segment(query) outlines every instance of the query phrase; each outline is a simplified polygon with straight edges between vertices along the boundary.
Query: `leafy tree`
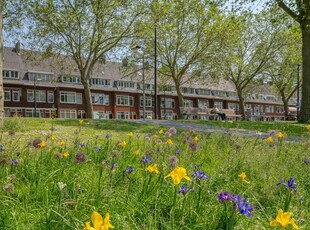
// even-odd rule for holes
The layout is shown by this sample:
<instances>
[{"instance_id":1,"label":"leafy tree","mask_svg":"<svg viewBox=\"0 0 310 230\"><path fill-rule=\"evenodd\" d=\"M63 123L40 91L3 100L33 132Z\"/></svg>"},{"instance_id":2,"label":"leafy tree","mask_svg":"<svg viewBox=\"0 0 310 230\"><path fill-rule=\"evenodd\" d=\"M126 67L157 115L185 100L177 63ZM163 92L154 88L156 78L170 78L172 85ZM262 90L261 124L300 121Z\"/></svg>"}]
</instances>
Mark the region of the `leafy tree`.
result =
<instances>
[{"instance_id":1,"label":"leafy tree","mask_svg":"<svg viewBox=\"0 0 310 230\"><path fill-rule=\"evenodd\" d=\"M234 84L239 101L239 111L242 116L242 119L245 119L245 95L252 86L261 76L263 72L270 68L272 60L276 51L280 49L283 45L279 31L279 25L268 21L268 12L262 12L258 14L248 13L237 15L232 15L227 18L226 27L226 35L224 40L223 38L223 46L213 59L213 63L212 65L215 70L214 72L224 77Z\"/></svg>"},{"instance_id":2,"label":"leafy tree","mask_svg":"<svg viewBox=\"0 0 310 230\"><path fill-rule=\"evenodd\" d=\"M159 82L167 82L170 78L175 86L178 99L178 104L181 108L184 103L184 99L182 90L182 86L189 84L202 77L205 69L204 63L206 59L214 49L215 45L218 41L221 25L221 13L217 6L207 1L156 1L152 3L151 8L150 19L145 19L145 22L140 25L143 29L140 30L140 38L145 46L148 54L152 53L154 49L154 40L149 38L154 38L154 31L156 28L156 40L157 62L156 66L160 77Z\"/></svg>"},{"instance_id":3,"label":"leafy tree","mask_svg":"<svg viewBox=\"0 0 310 230\"><path fill-rule=\"evenodd\" d=\"M93 114L90 87L89 83L95 66L99 61L104 59L106 54L121 44L124 40L133 36L134 32L134 24L137 19L143 12L137 2L118 0L113 1L105 0L48 0L44 1L38 0L32 0L27 2L27 10L30 25L27 32L29 36L29 40L35 42L36 48L41 47L42 50L48 51L49 55L61 54L72 57L76 66L79 71L84 92L87 118L92 118Z\"/></svg>"},{"instance_id":4,"label":"leafy tree","mask_svg":"<svg viewBox=\"0 0 310 230\"><path fill-rule=\"evenodd\" d=\"M272 83L272 87L277 93L281 98L284 108L285 116L287 117L289 113L288 106L289 101L292 97L296 91L299 84L297 84L297 71L299 71L299 67L297 63L301 63L301 44L300 29L293 26L283 31L282 36L282 40L287 40L286 45L277 51L275 57L272 61L272 65L270 69L268 69L267 73Z\"/></svg>"}]
</instances>

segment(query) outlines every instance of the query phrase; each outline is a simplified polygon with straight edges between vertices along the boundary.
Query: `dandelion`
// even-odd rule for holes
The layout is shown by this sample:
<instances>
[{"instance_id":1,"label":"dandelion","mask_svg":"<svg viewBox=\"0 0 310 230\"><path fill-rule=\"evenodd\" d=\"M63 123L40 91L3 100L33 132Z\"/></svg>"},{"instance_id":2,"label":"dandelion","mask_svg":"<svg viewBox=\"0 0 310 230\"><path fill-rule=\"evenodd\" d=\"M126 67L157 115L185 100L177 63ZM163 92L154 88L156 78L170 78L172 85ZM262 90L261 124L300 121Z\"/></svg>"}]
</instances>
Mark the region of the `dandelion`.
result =
<instances>
[{"instance_id":1,"label":"dandelion","mask_svg":"<svg viewBox=\"0 0 310 230\"><path fill-rule=\"evenodd\" d=\"M122 148L125 148L127 144L126 143L125 141L121 141L117 144Z\"/></svg>"},{"instance_id":2,"label":"dandelion","mask_svg":"<svg viewBox=\"0 0 310 230\"><path fill-rule=\"evenodd\" d=\"M159 173L158 169L158 165L156 164L152 164L154 165L149 165L146 169L146 171L149 171L150 173L155 172L157 175Z\"/></svg>"},{"instance_id":3,"label":"dandelion","mask_svg":"<svg viewBox=\"0 0 310 230\"><path fill-rule=\"evenodd\" d=\"M60 148L61 147L65 145L65 143L62 139L59 144Z\"/></svg>"},{"instance_id":4,"label":"dandelion","mask_svg":"<svg viewBox=\"0 0 310 230\"><path fill-rule=\"evenodd\" d=\"M47 147L46 146L46 142L44 141L42 141L38 144L37 145L41 148Z\"/></svg>"},{"instance_id":5,"label":"dandelion","mask_svg":"<svg viewBox=\"0 0 310 230\"><path fill-rule=\"evenodd\" d=\"M177 167L167 175L163 178L172 177L173 182L175 185L180 183L183 178L187 180L188 181L190 181L190 177L188 177L186 173L186 169L182 167Z\"/></svg>"},{"instance_id":6,"label":"dandelion","mask_svg":"<svg viewBox=\"0 0 310 230\"><path fill-rule=\"evenodd\" d=\"M161 129L161 131L160 129L158 133L161 135L165 132Z\"/></svg>"},{"instance_id":7,"label":"dandelion","mask_svg":"<svg viewBox=\"0 0 310 230\"><path fill-rule=\"evenodd\" d=\"M287 188L292 191L295 191L296 189L297 183L295 183L294 178L290 178L286 184L283 180L282 178L279 183L276 185L283 185Z\"/></svg>"},{"instance_id":8,"label":"dandelion","mask_svg":"<svg viewBox=\"0 0 310 230\"><path fill-rule=\"evenodd\" d=\"M273 138L271 136L267 138L266 141L269 143L273 143Z\"/></svg>"},{"instance_id":9,"label":"dandelion","mask_svg":"<svg viewBox=\"0 0 310 230\"><path fill-rule=\"evenodd\" d=\"M169 139L166 141L167 145L172 145L173 143L171 139Z\"/></svg>"},{"instance_id":10,"label":"dandelion","mask_svg":"<svg viewBox=\"0 0 310 230\"><path fill-rule=\"evenodd\" d=\"M281 140L282 139L284 138L284 134L282 132L278 132L277 134L277 138Z\"/></svg>"},{"instance_id":11,"label":"dandelion","mask_svg":"<svg viewBox=\"0 0 310 230\"><path fill-rule=\"evenodd\" d=\"M242 173L237 176L240 177L242 181L248 184L250 184L250 181L245 180L246 176L246 175L243 171Z\"/></svg>"},{"instance_id":12,"label":"dandelion","mask_svg":"<svg viewBox=\"0 0 310 230\"><path fill-rule=\"evenodd\" d=\"M83 230L108 230L110 228L114 228L114 227L110 222L110 217L109 213L106 214L104 220L102 217L98 212L94 211L91 216L91 220L93 224L94 227L91 227L90 222L86 222L85 227L84 226Z\"/></svg>"},{"instance_id":13,"label":"dandelion","mask_svg":"<svg viewBox=\"0 0 310 230\"><path fill-rule=\"evenodd\" d=\"M66 150L63 154L63 155L64 158L68 158L69 156L69 152L67 151Z\"/></svg>"},{"instance_id":14,"label":"dandelion","mask_svg":"<svg viewBox=\"0 0 310 230\"><path fill-rule=\"evenodd\" d=\"M82 126L84 121L85 120L79 120L79 125Z\"/></svg>"},{"instance_id":15,"label":"dandelion","mask_svg":"<svg viewBox=\"0 0 310 230\"><path fill-rule=\"evenodd\" d=\"M129 137L133 137L134 136L133 132L129 132L128 135Z\"/></svg>"},{"instance_id":16,"label":"dandelion","mask_svg":"<svg viewBox=\"0 0 310 230\"><path fill-rule=\"evenodd\" d=\"M281 209L279 209L278 212L278 214L276 218L270 222L270 226L274 227L278 225L276 224L279 224L283 227L281 228L286 228L290 223L294 229L299 229L299 228L295 222L296 221L292 218L291 217L293 213L291 212L285 212Z\"/></svg>"},{"instance_id":17,"label":"dandelion","mask_svg":"<svg viewBox=\"0 0 310 230\"><path fill-rule=\"evenodd\" d=\"M310 131L310 124L306 126L307 130Z\"/></svg>"},{"instance_id":18,"label":"dandelion","mask_svg":"<svg viewBox=\"0 0 310 230\"><path fill-rule=\"evenodd\" d=\"M49 138L53 141L56 141L57 139L58 138L54 135L53 135Z\"/></svg>"},{"instance_id":19,"label":"dandelion","mask_svg":"<svg viewBox=\"0 0 310 230\"><path fill-rule=\"evenodd\" d=\"M196 136L192 139L194 140L192 141L197 143L199 140L200 139Z\"/></svg>"}]
</instances>

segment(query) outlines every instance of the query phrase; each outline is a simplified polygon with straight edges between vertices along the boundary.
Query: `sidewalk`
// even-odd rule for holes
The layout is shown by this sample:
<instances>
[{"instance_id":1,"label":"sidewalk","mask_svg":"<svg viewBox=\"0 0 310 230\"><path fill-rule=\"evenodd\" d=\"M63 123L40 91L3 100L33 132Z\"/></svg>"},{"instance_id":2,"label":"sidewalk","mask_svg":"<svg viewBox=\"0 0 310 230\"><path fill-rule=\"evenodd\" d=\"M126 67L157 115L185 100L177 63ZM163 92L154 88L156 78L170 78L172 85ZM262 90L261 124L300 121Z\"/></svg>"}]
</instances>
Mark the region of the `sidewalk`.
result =
<instances>
[{"instance_id":1,"label":"sidewalk","mask_svg":"<svg viewBox=\"0 0 310 230\"><path fill-rule=\"evenodd\" d=\"M162 126L172 127L199 131L215 133L233 133L236 135L238 135L250 137L258 137L264 139L269 137L269 133L264 133L250 130L238 129L229 129L215 126L211 126L186 122L177 121L171 120L128 120L129 122L133 122L141 124L148 124ZM301 137L293 136L289 136L284 139L287 141L301 141L305 140Z\"/></svg>"}]
</instances>

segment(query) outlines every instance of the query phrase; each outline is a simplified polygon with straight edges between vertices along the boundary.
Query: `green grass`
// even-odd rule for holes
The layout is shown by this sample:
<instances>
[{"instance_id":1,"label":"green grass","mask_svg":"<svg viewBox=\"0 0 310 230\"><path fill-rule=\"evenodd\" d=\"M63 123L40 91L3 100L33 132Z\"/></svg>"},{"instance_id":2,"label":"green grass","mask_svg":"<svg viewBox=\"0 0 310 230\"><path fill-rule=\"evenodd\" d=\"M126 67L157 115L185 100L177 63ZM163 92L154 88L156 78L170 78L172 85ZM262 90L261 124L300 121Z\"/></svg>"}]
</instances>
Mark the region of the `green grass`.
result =
<instances>
[{"instance_id":1,"label":"green grass","mask_svg":"<svg viewBox=\"0 0 310 230\"><path fill-rule=\"evenodd\" d=\"M276 217L278 209L284 209L287 194L292 194L292 199L288 207L298 225L303 229L310 229L310 180L309 176L310 166L307 162L310 158L309 142L286 142L274 136L272 142L259 138L246 138L232 133L216 134L178 129L176 134L167 135L169 127L160 127L123 121L85 120L81 126L78 120L70 119L40 119L11 118L5 119L0 138L0 229L83 229L86 221L91 221L91 214L95 210L103 216L110 213L110 222L118 229L226 229L223 214L224 205L216 200L219 193L223 191L246 197L249 204L254 207L252 219L236 210L233 215L237 221L234 229L271 229L269 222ZM190 180L182 179L180 184L175 185L170 177L164 178L171 172L173 165L185 168ZM292 126L303 126L303 133L299 131L300 135L308 133L303 125L289 123L286 129L278 124L269 123L270 128L262 131L275 130L288 133ZM298 184L296 192L290 192L285 186L276 184L282 179L286 182L292 176ZM243 122L213 122L209 121L201 124L228 125L236 125L226 128L242 128ZM198 170L204 172L209 178L198 181L191 176ZM35 148L32 143L37 139L46 141L45 148ZM177 193L182 184L193 190L185 195ZM159 174L147 172L146 167L158 165ZM246 172L246 179L250 184L243 182L238 175L242 172ZM140 160L146 156L151 159L152 163L144 163ZM76 158L82 155L86 157L85 161L78 163ZM231 213L232 204L229 200L227 210ZM134 169L131 174L127 172L130 166ZM199 138L197 143L193 141L195 137ZM166 144L170 138L173 144ZM133 132L133 137L128 136L129 132ZM125 140L126 146L120 146ZM65 157L66 151L70 155Z\"/></svg>"}]
</instances>

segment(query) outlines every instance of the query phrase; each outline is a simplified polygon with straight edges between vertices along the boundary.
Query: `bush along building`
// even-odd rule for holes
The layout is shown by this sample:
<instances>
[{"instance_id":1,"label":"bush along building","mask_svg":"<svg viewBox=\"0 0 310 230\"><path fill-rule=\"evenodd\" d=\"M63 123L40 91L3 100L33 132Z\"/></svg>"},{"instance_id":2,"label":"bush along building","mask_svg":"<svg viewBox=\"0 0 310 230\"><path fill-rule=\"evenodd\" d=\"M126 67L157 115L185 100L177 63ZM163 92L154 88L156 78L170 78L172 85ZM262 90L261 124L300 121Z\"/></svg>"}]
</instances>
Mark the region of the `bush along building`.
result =
<instances>
[{"instance_id":1,"label":"bush along building","mask_svg":"<svg viewBox=\"0 0 310 230\"><path fill-rule=\"evenodd\" d=\"M216 105L218 109L223 109L228 115L228 119L240 119L238 108L238 99L233 85L224 80L213 82L195 83L182 86L182 90L184 97L184 105L179 105L175 88L172 84L167 83L163 84L157 83L157 94L155 94L153 71L147 70L144 77L140 71L124 71L122 63L100 61L96 64L90 81L94 119L128 119L155 118L154 110L158 112L157 119L216 119L215 115L210 115L210 109ZM54 57L47 57L42 53L4 47L4 56L3 80L4 88L4 103L5 117L18 116L22 117L63 118L84 118L91 117L86 114L84 92L78 70L71 58L62 56ZM268 83L256 88L256 92L249 94L246 101L247 119L252 120L284 120L284 109L280 98L270 93ZM291 110L295 111L296 98L290 101ZM153 95L157 95L156 102ZM157 109L153 109L156 103Z\"/></svg>"}]
</instances>

